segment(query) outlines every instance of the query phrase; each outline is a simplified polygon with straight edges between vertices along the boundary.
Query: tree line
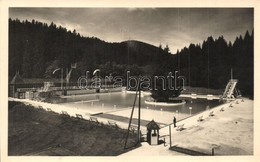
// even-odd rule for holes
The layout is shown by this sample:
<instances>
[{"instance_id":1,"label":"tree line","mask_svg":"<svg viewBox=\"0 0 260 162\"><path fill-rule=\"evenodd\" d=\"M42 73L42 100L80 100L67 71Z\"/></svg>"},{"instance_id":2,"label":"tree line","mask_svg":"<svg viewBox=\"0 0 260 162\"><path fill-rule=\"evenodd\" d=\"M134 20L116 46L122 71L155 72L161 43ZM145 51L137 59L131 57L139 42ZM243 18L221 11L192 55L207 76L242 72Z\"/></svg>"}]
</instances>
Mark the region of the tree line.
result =
<instances>
[{"instance_id":1,"label":"tree line","mask_svg":"<svg viewBox=\"0 0 260 162\"><path fill-rule=\"evenodd\" d=\"M238 79L239 81L238 85L243 94L246 94L253 97L253 82L254 60L253 46L254 38L253 30L251 34L247 31L246 31L245 35L236 37L234 43L227 42L222 35L219 38L215 39L211 36L206 39L202 44L190 44L189 47L185 47L176 53L175 58L175 64L179 66L180 73L186 77L187 85L198 87L203 87L217 89L221 88L223 89L227 83L229 78L231 78L231 70L233 75L233 79Z\"/></svg>"},{"instance_id":2,"label":"tree line","mask_svg":"<svg viewBox=\"0 0 260 162\"><path fill-rule=\"evenodd\" d=\"M175 54L170 53L168 45L163 49L161 45L157 47L146 43L133 40L116 43L106 42L95 37L85 37L76 32L76 30L71 31L61 26L56 26L53 22L49 25L44 23L33 20L30 22L26 20L24 21L9 19L9 79L13 77L18 69L24 78L44 78L60 77L58 74L54 76L52 73L55 68L70 68L71 63L77 63L77 68L73 71L72 80L76 80L80 76L85 75L86 71L93 71L98 68L101 70L101 76L113 75L126 76L126 71L130 70L132 75L149 75L166 74L178 70L180 75L185 76L187 85L192 86L211 88L217 89L224 88L230 77L230 69L233 69L233 77L239 79L239 86L242 92L253 97L253 30L251 34L247 31L244 36L239 35L233 43L227 42L222 35L216 39L211 36L201 44L192 44L180 50Z\"/></svg>"}]
</instances>

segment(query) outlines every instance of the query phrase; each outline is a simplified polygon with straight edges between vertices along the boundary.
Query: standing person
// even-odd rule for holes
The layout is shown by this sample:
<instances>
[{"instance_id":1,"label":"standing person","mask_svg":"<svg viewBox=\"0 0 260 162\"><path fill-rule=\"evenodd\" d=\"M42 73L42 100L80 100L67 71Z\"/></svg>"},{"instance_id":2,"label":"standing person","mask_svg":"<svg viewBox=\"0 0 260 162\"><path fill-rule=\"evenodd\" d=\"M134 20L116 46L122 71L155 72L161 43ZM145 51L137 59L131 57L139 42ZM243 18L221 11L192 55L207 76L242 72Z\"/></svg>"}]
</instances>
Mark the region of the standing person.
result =
<instances>
[{"instance_id":1,"label":"standing person","mask_svg":"<svg viewBox=\"0 0 260 162\"><path fill-rule=\"evenodd\" d=\"M174 115L173 122L175 128L176 126L176 117Z\"/></svg>"}]
</instances>

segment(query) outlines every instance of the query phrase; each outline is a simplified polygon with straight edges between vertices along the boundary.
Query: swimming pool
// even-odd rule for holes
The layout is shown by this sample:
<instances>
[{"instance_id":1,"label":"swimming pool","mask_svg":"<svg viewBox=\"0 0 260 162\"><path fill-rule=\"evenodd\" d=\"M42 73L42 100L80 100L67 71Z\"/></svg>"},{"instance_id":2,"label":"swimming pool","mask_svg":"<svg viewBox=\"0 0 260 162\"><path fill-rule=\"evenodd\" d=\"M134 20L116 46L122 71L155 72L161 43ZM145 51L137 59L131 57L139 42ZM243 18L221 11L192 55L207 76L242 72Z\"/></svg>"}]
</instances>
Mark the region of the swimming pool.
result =
<instances>
[{"instance_id":1,"label":"swimming pool","mask_svg":"<svg viewBox=\"0 0 260 162\"><path fill-rule=\"evenodd\" d=\"M89 111L99 113L107 113L113 111L120 111L120 110L132 108L134 102L135 94L129 94L121 92L115 92L113 93L95 94L80 96L71 96L67 98L63 98L55 101L61 105L72 107L83 110L87 112ZM143 109L152 110L156 110L166 112L176 112L180 114L194 114L219 105L224 103L218 100L197 99L185 98L186 104L182 105L174 106L163 106L149 105L144 102L145 100L149 98L149 96L143 96L145 97L141 97L141 108ZM137 97L136 106L137 108L138 106L138 99Z\"/></svg>"}]
</instances>

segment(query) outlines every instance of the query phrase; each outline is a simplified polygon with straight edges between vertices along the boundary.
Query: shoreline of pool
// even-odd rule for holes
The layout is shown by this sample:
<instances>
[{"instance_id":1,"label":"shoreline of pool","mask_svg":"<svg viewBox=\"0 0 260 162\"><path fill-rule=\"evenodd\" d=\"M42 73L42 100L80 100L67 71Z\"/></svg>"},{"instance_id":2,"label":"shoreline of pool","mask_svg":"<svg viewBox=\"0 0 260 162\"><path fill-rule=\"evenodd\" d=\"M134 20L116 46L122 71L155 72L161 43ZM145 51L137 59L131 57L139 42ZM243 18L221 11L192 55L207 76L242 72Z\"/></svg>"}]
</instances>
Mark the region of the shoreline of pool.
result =
<instances>
[{"instance_id":1,"label":"shoreline of pool","mask_svg":"<svg viewBox=\"0 0 260 162\"><path fill-rule=\"evenodd\" d=\"M46 110L47 111L52 111L57 113L60 114L65 111L66 112L71 116L76 118L76 114L78 114L82 115L85 120L89 120L90 116L96 115L97 114L104 113L113 114L117 112L121 112L121 114L125 114L124 115L120 115L120 113L119 114L118 116L120 116L124 117L126 113L128 111L132 108L130 107L122 109L118 109L117 111L106 111L108 112L92 111L88 110L88 111L76 108L69 106L62 105L44 102L26 99L8 98L9 101L16 101L24 103L28 105L32 105L36 108L40 107L40 106ZM207 112L207 110L203 110L205 111L201 111L190 116L183 114L184 118L181 118L177 119L177 123L179 123L185 120L193 117L199 114L201 114ZM148 111L148 112L153 114L162 113L161 111L157 110L149 109L142 108L142 111ZM123 125L120 127L124 128L127 128L128 123L114 120L118 123L122 123L118 126ZM176 112L164 111L163 113L172 116L172 112L173 113L177 115L181 115L179 114L174 113ZM209 109L210 110L211 110L215 109L224 105L225 103L218 105ZM96 116L104 122L107 122L108 119ZM161 122L163 123L167 126L171 125L173 123L169 123Z\"/></svg>"}]
</instances>

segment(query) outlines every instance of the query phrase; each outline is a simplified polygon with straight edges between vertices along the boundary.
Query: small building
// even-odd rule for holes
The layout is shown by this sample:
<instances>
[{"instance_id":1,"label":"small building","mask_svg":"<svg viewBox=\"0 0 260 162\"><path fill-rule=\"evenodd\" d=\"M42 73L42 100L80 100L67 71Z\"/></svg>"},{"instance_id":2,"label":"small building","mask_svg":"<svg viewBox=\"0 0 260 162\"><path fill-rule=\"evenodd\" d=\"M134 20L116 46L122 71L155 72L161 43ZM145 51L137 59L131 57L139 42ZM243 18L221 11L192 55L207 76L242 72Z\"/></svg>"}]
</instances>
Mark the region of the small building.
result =
<instances>
[{"instance_id":1,"label":"small building","mask_svg":"<svg viewBox=\"0 0 260 162\"><path fill-rule=\"evenodd\" d=\"M27 98L29 99L34 98L38 95L37 91L41 90L47 87L48 88L51 90L53 89L53 86L56 86L59 91L60 87L61 81L60 79L52 78L22 78L18 71L15 75L9 82L9 92L8 96L22 99ZM65 80L63 82L65 85Z\"/></svg>"},{"instance_id":2,"label":"small building","mask_svg":"<svg viewBox=\"0 0 260 162\"><path fill-rule=\"evenodd\" d=\"M25 97L26 99L30 99L34 98L34 92L32 91L26 91L25 93Z\"/></svg>"},{"instance_id":3,"label":"small building","mask_svg":"<svg viewBox=\"0 0 260 162\"><path fill-rule=\"evenodd\" d=\"M8 87L9 91L8 96L11 97L23 99L30 99L38 97L58 96L63 95L73 95L80 94L106 92L110 91L108 90L102 90L108 88L112 91L121 91L121 88L112 88L114 87L113 82L109 82L109 84L106 83L106 79L101 79L101 87L97 88L92 88L93 84L95 80L90 78L90 79L85 78L86 83L80 83L84 86L79 86L78 80L71 80L68 84L66 78L62 78L64 79L62 80L59 78L22 78L18 71L12 79L9 78L9 83Z\"/></svg>"},{"instance_id":4,"label":"small building","mask_svg":"<svg viewBox=\"0 0 260 162\"><path fill-rule=\"evenodd\" d=\"M24 82L19 73L20 72L16 72L16 74L10 82L9 85L9 96L16 97L16 98L20 98L21 95L21 99L22 97L23 99L25 94L17 92L17 88L18 86L16 85L24 84Z\"/></svg>"},{"instance_id":5,"label":"small building","mask_svg":"<svg viewBox=\"0 0 260 162\"><path fill-rule=\"evenodd\" d=\"M158 145L159 143L159 130L160 128L157 123L153 120L146 125L147 129L147 142L151 145Z\"/></svg>"}]
</instances>

